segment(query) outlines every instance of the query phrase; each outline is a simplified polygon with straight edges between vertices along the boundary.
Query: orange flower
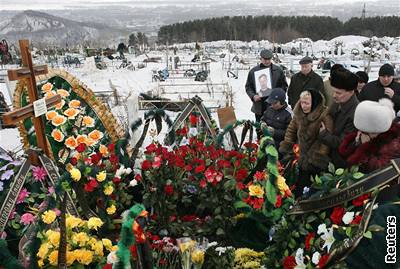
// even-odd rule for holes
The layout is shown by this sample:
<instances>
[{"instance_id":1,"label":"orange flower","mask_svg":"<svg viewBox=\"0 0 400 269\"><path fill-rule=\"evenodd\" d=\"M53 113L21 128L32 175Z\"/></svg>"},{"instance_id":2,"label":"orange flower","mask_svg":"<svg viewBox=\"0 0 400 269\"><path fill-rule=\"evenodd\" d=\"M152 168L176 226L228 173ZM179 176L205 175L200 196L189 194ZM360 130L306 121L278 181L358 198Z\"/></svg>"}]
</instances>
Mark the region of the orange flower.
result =
<instances>
[{"instance_id":1,"label":"orange flower","mask_svg":"<svg viewBox=\"0 0 400 269\"><path fill-rule=\"evenodd\" d=\"M68 148L73 149L75 149L78 145L78 144L76 140L73 136L68 137L65 141L65 144Z\"/></svg>"},{"instance_id":2,"label":"orange flower","mask_svg":"<svg viewBox=\"0 0 400 269\"><path fill-rule=\"evenodd\" d=\"M107 147L101 144L99 148L99 151L102 155L107 156L109 152L108 151Z\"/></svg>"},{"instance_id":3,"label":"orange flower","mask_svg":"<svg viewBox=\"0 0 400 269\"><path fill-rule=\"evenodd\" d=\"M51 83L48 82L44 84L41 89L42 89L43 92L48 92L52 90L53 86Z\"/></svg>"},{"instance_id":4,"label":"orange flower","mask_svg":"<svg viewBox=\"0 0 400 269\"><path fill-rule=\"evenodd\" d=\"M86 145L87 136L85 135L78 135L76 139L78 144L78 145L82 143L85 143Z\"/></svg>"},{"instance_id":5,"label":"orange flower","mask_svg":"<svg viewBox=\"0 0 400 269\"><path fill-rule=\"evenodd\" d=\"M57 103L55 106L56 109L59 110L65 105L65 101L63 100L60 101L62 102Z\"/></svg>"},{"instance_id":6,"label":"orange flower","mask_svg":"<svg viewBox=\"0 0 400 269\"><path fill-rule=\"evenodd\" d=\"M57 92L57 94L61 95L63 97L68 97L70 95L69 92L63 89L58 89Z\"/></svg>"},{"instance_id":7,"label":"orange flower","mask_svg":"<svg viewBox=\"0 0 400 269\"><path fill-rule=\"evenodd\" d=\"M84 116L83 119L83 123L88 127L94 127L94 119L92 117L88 116Z\"/></svg>"},{"instance_id":8,"label":"orange flower","mask_svg":"<svg viewBox=\"0 0 400 269\"><path fill-rule=\"evenodd\" d=\"M61 115L59 115L55 116L52 120L52 124L55 126L58 126L64 124L66 121L66 117L65 117Z\"/></svg>"},{"instance_id":9,"label":"orange flower","mask_svg":"<svg viewBox=\"0 0 400 269\"><path fill-rule=\"evenodd\" d=\"M55 111L53 110L46 113L46 118L47 120L51 120L59 114Z\"/></svg>"},{"instance_id":10,"label":"orange flower","mask_svg":"<svg viewBox=\"0 0 400 269\"><path fill-rule=\"evenodd\" d=\"M64 136L62 132L57 129L54 129L51 134L51 135L55 141L60 142L62 142L64 140Z\"/></svg>"},{"instance_id":11,"label":"orange flower","mask_svg":"<svg viewBox=\"0 0 400 269\"><path fill-rule=\"evenodd\" d=\"M98 142L90 138L87 138L85 142L87 146L92 146L96 143Z\"/></svg>"},{"instance_id":12,"label":"orange flower","mask_svg":"<svg viewBox=\"0 0 400 269\"><path fill-rule=\"evenodd\" d=\"M80 111L74 108L68 108L68 109L64 111L64 115L68 117L68 119L74 119L75 117L79 112Z\"/></svg>"},{"instance_id":13,"label":"orange flower","mask_svg":"<svg viewBox=\"0 0 400 269\"><path fill-rule=\"evenodd\" d=\"M56 95L57 94L53 91L48 91L47 93L46 91L45 98L47 99L51 97Z\"/></svg>"},{"instance_id":14,"label":"orange flower","mask_svg":"<svg viewBox=\"0 0 400 269\"><path fill-rule=\"evenodd\" d=\"M91 139L92 139L96 142L102 138L103 137L103 133L97 130L93 130L93 131L89 133L88 137Z\"/></svg>"},{"instance_id":15,"label":"orange flower","mask_svg":"<svg viewBox=\"0 0 400 269\"><path fill-rule=\"evenodd\" d=\"M69 107L72 108L79 108L80 104L81 104L79 100L73 99L75 100L71 100L69 103Z\"/></svg>"}]
</instances>

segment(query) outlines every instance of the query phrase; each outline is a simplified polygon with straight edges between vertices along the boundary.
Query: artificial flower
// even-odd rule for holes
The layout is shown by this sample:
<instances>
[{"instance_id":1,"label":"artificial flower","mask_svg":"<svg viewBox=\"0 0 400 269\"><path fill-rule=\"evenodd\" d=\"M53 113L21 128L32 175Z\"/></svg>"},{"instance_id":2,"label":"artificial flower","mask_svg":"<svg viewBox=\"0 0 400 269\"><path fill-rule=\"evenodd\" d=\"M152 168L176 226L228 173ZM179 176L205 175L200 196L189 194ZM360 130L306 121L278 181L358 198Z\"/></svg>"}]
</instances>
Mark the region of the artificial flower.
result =
<instances>
[{"instance_id":1,"label":"artificial flower","mask_svg":"<svg viewBox=\"0 0 400 269\"><path fill-rule=\"evenodd\" d=\"M67 119L65 119L67 118L61 115L56 115L52 120L52 124L57 127L58 126L59 126L65 123Z\"/></svg>"},{"instance_id":2,"label":"artificial flower","mask_svg":"<svg viewBox=\"0 0 400 269\"><path fill-rule=\"evenodd\" d=\"M116 208L114 204L112 205L106 209L107 214L110 215L114 214L116 212Z\"/></svg>"},{"instance_id":3,"label":"artificial flower","mask_svg":"<svg viewBox=\"0 0 400 269\"><path fill-rule=\"evenodd\" d=\"M64 139L64 135L60 130L56 129L54 129L51 133L51 135L54 140L58 142L62 142Z\"/></svg>"},{"instance_id":4,"label":"artificial flower","mask_svg":"<svg viewBox=\"0 0 400 269\"><path fill-rule=\"evenodd\" d=\"M104 189L103 191L105 195L109 196L110 195L113 193L114 189L112 185L107 185Z\"/></svg>"},{"instance_id":5,"label":"artificial flower","mask_svg":"<svg viewBox=\"0 0 400 269\"><path fill-rule=\"evenodd\" d=\"M43 222L47 224L51 224L56 218L56 213L52 210L48 210L43 213L42 218Z\"/></svg>"},{"instance_id":6,"label":"artificial flower","mask_svg":"<svg viewBox=\"0 0 400 269\"><path fill-rule=\"evenodd\" d=\"M58 89L57 92L57 94L61 95L62 97L66 97L70 96L69 92L64 89Z\"/></svg>"},{"instance_id":7,"label":"artificial flower","mask_svg":"<svg viewBox=\"0 0 400 269\"><path fill-rule=\"evenodd\" d=\"M46 83L43 85L42 84L41 90L44 92L48 92L52 90L53 86L51 83L48 82Z\"/></svg>"},{"instance_id":8,"label":"artificial flower","mask_svg":"<svg viewBox=\"0 0 400 269\"><path fill-rule=\"evenodd\" d=\"M342 219L343 223L345 223L347 225L351 223L353 221L355 213L353 212L347 212L343 215Z\"/></svg>"},{"instance_id":9,"label":"artificial flower","mask_svg":"<svg viewBox=\"0 0 400 269\"><path fill-rule=\"evenodd\" d=\"M81 179L81 174L80 170L76 168L72 168L69 172L72 179L77 182L78 181Z\"/></svg>"},{"instance_id":10,"label":"artificial flower","mask_svg":"<svg viewBox=\"0 0 400 269\"><path fill-rule=\"evenodd\" d=\"M52 110L50 112L49 110L46 114L46 118L47 120L51 120L57 116L58 114L56 111Z\"/></svg>"},{"instance_id":11,"label":"artificial flower","mask_svg":"<svg viewBox=\"0 0 400 269\"><path fill-rule=\"evenodd\" d=\"M79 114L79 110L78 110L74 108L69 108L65 110L63 114L69 118L67 119L75 119L75 117Z\"/></svg>"},{"instance_id":12,"label":"artificial flower","mask_svg":"<svg viewBox=\"0 0 400 269\"><path fill-rule=\"evenodd\" d=\"M97 231L97 228L101 227L103 224L102 220L99 218L95 217L91 217L88 221L87 224L89 229L93 229Z\"/></svg>"},{"instance_id":13,"label":"artificial flower","mask_svg":"<svg viewBox=\"0 0 400 269\"><path fill-rule=\"evenodd\" d=\"M48 257L48 258L50 265L55 266L59 265L58 264L58 250L53 250Z\"/></svg>"},{"instance_id":14,"label":"artificial flower","mask_svg":"<svg viewBox=\"0 0 400 269\"><path fill-rule=\"evenodd\" d=\"M103 133L102 132L97 130L94 130L88 134L88 138L89 138L95 141L96 142L100 140L103 136Z\"/></svg>"},{"instance_id":15,"label":"artificial flower","mask_svg":"<svg viewBox=\"0 0 400 269\"><path fill-rule=\"evenodd\" d=\"M106 178L107 175L105 171L100 171L102 172L99 172L96 176L97 181L99 182L103 182Z\"/></svg>"},{"instance_id":16,"label":"artificial flower","mask_svg":"<svg viewBox=\"0 0 400 269\"><path fill-rule=\"evenodd\" d=\"M25 225L28 225L34 221L35 217L30 213L24 213L21 217L20 222Z\"/></svg>"},{"instance_id":17,"label":"artificial flower","mask_svg":"<svg viewBox=\"0 0 400 269\"><path fill-rule=\"evenodd\" d=\"M46 170L43 167L39 166L33 166L32 170L32 174L35 180L37 181L41 181L46 178L47 174Z\"/></svg>"},{"instance_id":18,"label":"artificial flower","mask_svg":"<svg viewBox=\"0 0 400 269\"><path fill-rule=\"evenodd\" d=\"M60 102L55 105L55 109L58 110L62 109L64 107L65 103L64 99L63 101L62 99Z\"/></svg>"},{"instance_id":19,"label":"artificial flower","mask_svg":"<svg viewBox=\"0 0 400 269\"><path fill-rule=\"evenodd\" d=\"M89 116L84 116L83 118L83 122L86 127L94 127L94 124L95 122L93 118Z\"/></svg>"},{"instance_id":20,"label":"artificial flower","mask_svg":"<svg viewBox=\"0 0 400 269\"><path fill-rule=\"evenodd\" d=\"M249 194L250 196L254 196L258 198L263 198L264 194L264 191L262 187L258 185L251 185L247 188L249 189Z\"/></svg>"},{"instance_id":21,"label":"artificial flower","mask_svg":"<svg viewBox=\"0 0 400 269\"><path fill-rule=\"evenodd\" d=\"M66 139L64 144L70 149L75 149L78 145L78 144L76 140L73 136L71 136Z\"/></svg>"}]
</instances>

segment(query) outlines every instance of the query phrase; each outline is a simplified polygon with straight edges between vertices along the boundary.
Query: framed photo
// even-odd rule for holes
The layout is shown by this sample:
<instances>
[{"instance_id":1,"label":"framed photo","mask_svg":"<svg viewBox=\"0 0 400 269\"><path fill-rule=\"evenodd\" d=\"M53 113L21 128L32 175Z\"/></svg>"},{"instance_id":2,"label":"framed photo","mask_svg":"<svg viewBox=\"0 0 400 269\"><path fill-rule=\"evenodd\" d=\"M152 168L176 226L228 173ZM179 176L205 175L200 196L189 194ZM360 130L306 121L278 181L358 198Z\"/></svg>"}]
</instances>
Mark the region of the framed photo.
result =
<instances>
[{"instance_id":1,"label":"framed photo","mask_svg":"<svg viewBox=\"0 0 400 269\"><path fill-rule=\"evenodd\" d=\"M261 97L268 97L272 90L271 75L270 68L264 68L266 69L259 70L255 72L254 71L256 90L257 94Z\"/></svg>"}]
</instances>

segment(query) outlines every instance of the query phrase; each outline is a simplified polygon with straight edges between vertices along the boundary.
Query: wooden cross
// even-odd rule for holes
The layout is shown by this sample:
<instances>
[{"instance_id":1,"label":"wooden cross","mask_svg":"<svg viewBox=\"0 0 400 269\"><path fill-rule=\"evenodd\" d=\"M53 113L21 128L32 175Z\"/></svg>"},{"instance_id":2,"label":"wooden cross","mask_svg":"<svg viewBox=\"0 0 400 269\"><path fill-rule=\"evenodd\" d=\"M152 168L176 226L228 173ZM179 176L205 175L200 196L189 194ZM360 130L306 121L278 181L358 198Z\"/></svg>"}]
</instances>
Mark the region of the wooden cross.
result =
<instances>
[{"instance_id":1,"label":"wooden cross","mask_svg":"<svg viewBox=\"0 0 400 269\"><path fill-rule=\"evenodd\" d=\"M12 70L8 70L8 76L10 81L26 79L30 104L28 106L3 114L3 123L6 125L11 125L30 117L33 117L33 123L36 134L38 147L42 149L47 156L50 156L50 149L47 143L45 132L45 124L41 117L34 117L33 102L39 99L39 96L36 87L36 81L35 76L49 73L47 65L33 66L31 55L29 48L29 40L19 40L23 68ZM58 94L47 99L46 100L46 105L48 109L61 101L61 96ZM37 163L37 158L30 157L33 163Z\"/></svg>"}]
</instances>

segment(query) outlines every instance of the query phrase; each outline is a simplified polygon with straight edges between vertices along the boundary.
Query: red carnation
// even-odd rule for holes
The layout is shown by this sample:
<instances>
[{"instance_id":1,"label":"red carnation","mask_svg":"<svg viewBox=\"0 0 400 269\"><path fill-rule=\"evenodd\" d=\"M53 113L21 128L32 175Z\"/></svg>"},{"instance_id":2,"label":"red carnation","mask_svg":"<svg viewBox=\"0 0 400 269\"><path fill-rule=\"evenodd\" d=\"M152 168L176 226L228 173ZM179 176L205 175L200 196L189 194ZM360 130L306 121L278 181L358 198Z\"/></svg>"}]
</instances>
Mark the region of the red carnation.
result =
<instances>
[{"instance_id":1,"label":"red carnation","mask_svg":"<svg viewBox=\"0 0 400 269\"><path fill-rule=\"evenodd\" d=\"M113 179L113 183L115 184L119 184L121 181L122 180L118 177L116 177Z\"/></svg>"},{"instance_id":2,"label":"red carnation","mask_svg":"<svg viewBox=\"0 0 400 269\"><path fill-rule=\"evenodd\" d=\"M114 152L115 148L115 144L114 143L110 143L108 146L108 150L111 152Z\"/></svg>"},{"instance_id":3,"label":"red carnation","mask_svg":"<svg viewBox=\"0 0 400 269\"><path fill-rule=\"evenodd\" d=\"M196 125L198 120L198 117L192 114L191 114L189 118L190 118L190 122L192 127Z\"/></svg>"},{"instance_id":4,"label":"red carnation","mask_svg":"<svg viewBox=\"0 0 400 269\"><path fill-rule=\"evenodd\" d=\"M117 155L113 154L111 154L110 157L110 162L113 163L118 163L118 159Z\"/></svg>"},{"instance_id":5,"label":"red carnation","mask_svg":"<svg viewBox=\"0 0 400 269\"><path fill-rule=\"evenodd\" d=\"M152 165L151 161L147 160L144 160L142 163L141 169L144 170L149 170L152 166Z\"/></svg>"},{"instance_id":6,"label":"red carnation","mask_svg":"<svg viewBox=\"0 0 400 269\"><path fill-rule=\"evenodd\" d=\"M203 179L204 180L201 180L199 185L200 185L201 188L205 188L207 184L207 181Z\"/></svg>"},{"instance_id":7,"label":"red carnation","mask_svg":"<svg viewBox=\"0 0 400 269\"><path fill-rule=\"evenodd\" d=\"M254 176L255 179L261 181L265 179L265 173L260 171L257 171Z\"/></svg>"},{"instance_id":8,"label":"red carnation","mask_svg":"<svg viewBox=\"0 0 400 269\"><path fill-rule=\"evenodd\" d=\"M77 158L73 157L70 159L70 163L75 166L77 163Z\"/></svg>"},{"instance_id":9,"label":"red carnation","mask_svg":"<svg viewBox=\"0 0 400 269\"><path fill-rule=\"evenodd\" d=\"M85 152L86 146L84 143L80 143L76 148L76 150L80 153L82 153L84 150Z\"/></svg>"},{"instance_id":10,"label":"red carnation","mask_svg":"<svg viewBox=\"0 0 400 269\"><path fill-rule=\"evenodd\" d=\"M277 195L277 200L275 206L276 208L280 208L282 204L282 196L281 195Z\"/></svg>"},{"instance_id":11,"label":"red carnation","mask_svg":"<svg viewBox=\"0 0 400 269\"><path fill-rule=\"evenodd\" d=\"M286 269L294 269L297 264L294 256L288 256L287 258L286 256L283 262L283 268Z\"/></svg>"},{"instance_id":12,"label":"red carnation","mask_svg":"<svg viewBox=\"0 0 400 269\"><path fill-rule=\"evenodd\" d=\"M315 237L315 233L308 233L305 240L305 246L306 250L309 250L311 246L310 241L311 243L311 240Z\"/></svg>"},{"instance_id":13,"label":"red carnation","mask_svg":"<svg viewBox=\"0 0 400 269\"><path fill-rule=\"evenodd\" d=\"M248 176L248 170L244 168L242 169L241 169L237 172L236 179L238 181L242 181L244 179Z\"/></svg>"},{"instance_id":14,"label":"red carnation","mask_svg":"<svg viewBox=\"0 0 400 269\"><path fill-rule=\"evenodd\" d=\"M320 269L324 268L329 258L329 255L323 255L320 259L318 263L318 268Z\"/></svg>"},{"instance_id":15,"label":"red carnation","mask_svg":"<svg viewBox=\"0 0 400 269\"><path fill-rule=\"evenodd\" d=\"M353 200L352 202L354 206L362 206L364 205L364 201L368 199L369 198L369 194L364 194L360 196Z\"/></svg>"},{"instance_id":16,"label":"red carnation","mask_svg":"<svg viewBox=\"0 0 400 269\"><path fill-rule=\"evenodd\" d=\"M355 225L361 224L360 223L362 219L362 216L360 215L356 215L353 220L350 224Z\"/></svg>"},{"instance_id":17,"label":"red carnation","mask_svg":"<svg viewBox=\"0 0 400 269\"><path fill-rule=\"evenodd\" d=\"M197 166L195 169L195 173L200 173L205 171L205 165L202 164L202 165Z\"/></svg>"},{"instance_id":18,"label":"red carnation","mask_svg":"<svg viewBox=\"0 0 400 269\"><path fill-rule=\"evenodd\" d=\"M174 189L172 185L168 184L169 185L165 185L164 190L165 194L169 196L170 196L174 193Z\"/></svg>"},{"instance_id":19,"label":"red carnation","mask_svg":"<svg viewBox=\"0 0 400 269\"><path fill-rule=\"evenodd\" d=\"M193 168L191 165L186 165L185 168L186 171L190 172Z\"/></svg>"},{"instance_id":20,"label":"red carnation","mask_svg":"<svg viewBox=\"0 0 400 269\"><path fill-rule=\"evenodd\" d=\"M175 165L180 168L183 168L185 165L185 163L183 159L181 158L176 158L175 161Z\"/></svg>"},{"instance_id":21,"label":"red carnation","mask_svg":"<svg viewBox=\"0 0 400 269\"><path fill-rule=\"evenodd\" d=\"M338 225L340 224L345 213L345 209L341 207L335 207L330 217L333 223Z\"/></svg>"},{"instance_id":22,"label":"red carnation","mask_svg":"<svg viewBox=\"0 0 400 269\"><path fill-rule=\"evenodd\" d=\"M153 142L152 144L151 144L146 147L146 151L145 152L146 154L150 154L156 151L157 147Z\"/></svg>"},{"instance_id":23,"label":"red carnation","mask_svg":"<svg viewBox=\"0 0 400 269\"><path fill-rule=\"evenodd\" d=\"M90 156L92 157L90 158L92 163L95 164L96 164L100 161L102 156L101 153L97 153Z\"/></svg>"},{"instance_id":24,"label":"red carnation","mask_svg":"<svg viewBox=\"0 0 400 269\"><path fill-rule=\"evenodd\" d=\"M135 178L137 181L141 181L142 179L142 178L140 174L137 174L136 173Z\"/></svg>"}]
</instances>

